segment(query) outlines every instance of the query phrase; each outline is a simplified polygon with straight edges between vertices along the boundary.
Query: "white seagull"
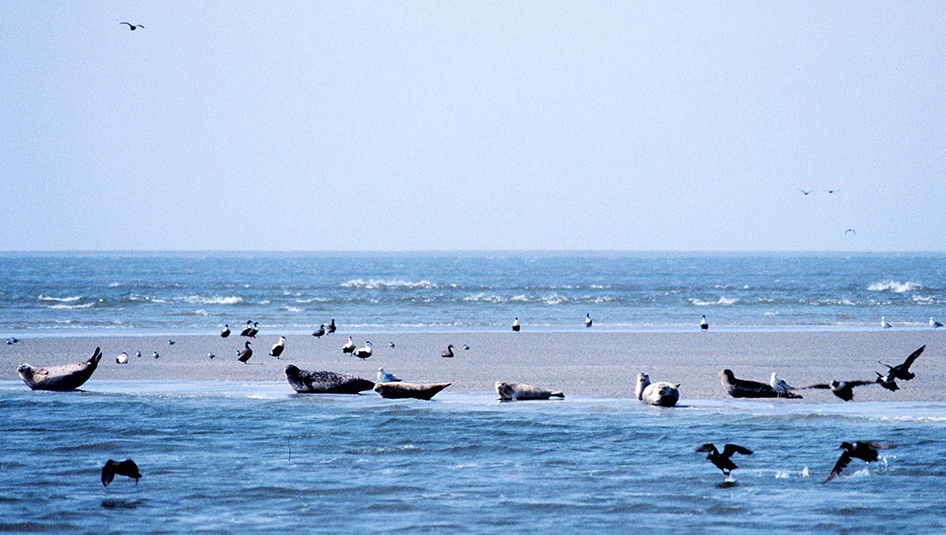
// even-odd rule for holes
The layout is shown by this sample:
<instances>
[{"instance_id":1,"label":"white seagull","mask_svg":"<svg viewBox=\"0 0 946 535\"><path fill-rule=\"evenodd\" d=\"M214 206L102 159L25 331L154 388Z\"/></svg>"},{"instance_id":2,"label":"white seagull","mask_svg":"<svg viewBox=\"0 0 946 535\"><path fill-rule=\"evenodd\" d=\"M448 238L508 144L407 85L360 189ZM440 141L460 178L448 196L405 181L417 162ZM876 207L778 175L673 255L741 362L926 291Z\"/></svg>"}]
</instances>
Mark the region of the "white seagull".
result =
<instances>
[{"instance_id":1,"label":"white seagull","mask_svg":"<svg viewBox=\"0 0 946 535\"><path fill-rule=\"evenodd\" d=\"M944 324L938 321L935 321L931 316L930 319L929 323L932 328L939 328L944 326Z\"/></svg>"},{"instance_id":2,"label":"white seagull","mask_svg":"<svg viewBox=\"0 0 946 535\"><path fill-rule=\"evenodd\" d=\"M886 329L892 328L891 327L891 326L887 321L886 323L885 317L882 317L881 320L881 328Z\"/></svg>"},{"instance_id":3,"label":"white seagull","mask_svg":"<svg viewBox=\"0 0 946 535\"><path fill-rule=\"evenodd\" d=\"M777 391L780 397L788 393L789 391L794 390L794 387L790 386L787 382L777 377L776 372L773 372L770 379L770 385L773 389Z\"/></svg>"},{"instance_id":4,"label":"white seagull","mask_svg":"<svg viewBox=\"0 0 946 535\"><path fill-rule=\"evenodd\" d=\"M383 368L379 368L377 374L378 382L384 383L395 382L401 382L401 379L397 377L393 374L386 372Z\"/></svg>"}]
</instances>

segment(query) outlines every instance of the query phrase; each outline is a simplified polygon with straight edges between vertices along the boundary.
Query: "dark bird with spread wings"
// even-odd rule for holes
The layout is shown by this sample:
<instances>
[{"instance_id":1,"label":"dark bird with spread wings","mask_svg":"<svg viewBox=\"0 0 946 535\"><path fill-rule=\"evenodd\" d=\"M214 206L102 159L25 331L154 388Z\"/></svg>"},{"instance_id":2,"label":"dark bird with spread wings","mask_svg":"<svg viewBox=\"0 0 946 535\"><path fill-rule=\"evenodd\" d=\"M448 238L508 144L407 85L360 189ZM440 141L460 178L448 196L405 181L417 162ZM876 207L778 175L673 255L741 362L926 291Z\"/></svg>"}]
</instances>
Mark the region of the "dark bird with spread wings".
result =
<instances>
[{"instance_id":1,"label":"dark bird with spread wings","mask_svg":"<svg viewBox=\"0 0 946 535\"><path fill-rule=\"evenodd\" d=\"M879 363L889 368L889 373L887 374L894 378L907 381L912 379L916 376L908 370L909 368L918 357L925 349L925 344L909 355L903 363L896 366L890 366L889 364Z\"/></svg>"},{"instance_id":2,"label":"dark bird with spread wings","mask_svg":"<svg viewBox=\"0 0 946 535\"><path fill-rule=\"evenodd\" d=\"M120 25L127 25L131 31L134 31L139 28L144 28L144 26L139 24L140 25L134 25L128 22L120 22Z\"/></svg>"},{"instance_id":3,"label":"dark bird with spread wings","mask_svg":"<svg viewBox=\"0 0 946 535\"><path fill-rule=\"evenodd\" d=\"M835 381L828 383L821 383L810 385L802 389L830 389L836 396L845 401L850 401L853 397L853 387L877 384L875 380Z\"/></svg>"},{"instance_id":4,"label":"dark bird with spread wings","mask_svg":"<svg viewBox=\"0 0 946 535\"><path fill-rule=\"evenodd\" d=\"M719 452L713 443L707 443L695 449L698 452L708 452L707 460L709 460L727 476L737 467L730 458L734 453L738 453L746 455L750 455L754 452L746 448L732 444L726 444L722 453Z\"/></svg>"},{"instance_id":5,"label":"dark bird with spread wings","mask_svg":"<svg viewBox=\"0 0 946 535\"><path fill-rule=\"evenodd\" d=\"M129 459L119 462L110 459L106 463L102 470L101 480L104 486L108 486L113 480L115 475L120 475L135 479L136 484L142 476L133 460Z\"/></svg>"},{"instance_id":6,"label":"dark bird with spread wings","mask_svg":"<svg viewBox=\"0 0 946 535\"><path fill-rule=\"evenodd\" d=\"M822 484L827 483L839 475L844 468L848 466L852 458L857 458L869 463L878 460L878 449L886 449L892 446L878 444L873 442L861 442L857 441L852 444L847 442L842 442L839 448L844 450L831 472Z\"/></svg>"}]
</instances>

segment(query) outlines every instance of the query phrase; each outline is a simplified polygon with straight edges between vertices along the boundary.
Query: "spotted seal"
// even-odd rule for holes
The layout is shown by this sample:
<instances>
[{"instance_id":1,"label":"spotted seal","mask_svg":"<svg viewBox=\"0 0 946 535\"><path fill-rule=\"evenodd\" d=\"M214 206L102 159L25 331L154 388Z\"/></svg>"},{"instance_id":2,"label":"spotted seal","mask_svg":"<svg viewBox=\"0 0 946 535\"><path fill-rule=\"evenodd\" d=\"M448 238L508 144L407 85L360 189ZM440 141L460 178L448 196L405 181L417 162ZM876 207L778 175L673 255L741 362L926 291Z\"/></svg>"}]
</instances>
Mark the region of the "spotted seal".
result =
<instances>
[{"instance_id":1,"label":"spotted seal","mask_svg":"<svg viewBox=\"0 0 946 535\"><path fill-rule=\"evenodd\" d=\"M378 393L381 397L394 399L403 398L412 398L425 400L429 400L438 393L452 384L451 383L414 384L401 382L391 382L389 383L381 383L375 384L373 390Z\"/></svg>"},{"instance_id":2,"label":"spotted seal","mask_svg":"<svg viewBox=\"0 0 946 535\"><path fill-rule=\"evenodd\" d=\"M649 375L641 372L638 376L636 388L635 392L638 399L647 403L657 406L670 407L675 406L679 399L679 389L680 384L674 384L666 382L651 383Z\"/></svg>"},{"instance_id":3,"label":"spotted seal","mask_svg":"<svg viewBox=\"0 0 946 535\"><path fill-rule=\"evenodd\" d=\"M546 400L552 397L564 398L564 393L559 391L550 391L545 389L524 384L514 383L507 383L503 381L496 381L495 387L501 401L528 400Z\"/></svg>"},{"instance_id":4,"label":"spotted seal","mask_svg":"<svg viewBox=\"0 0 946 535\"><path fill-rule=\"evenodd\" d=\"M100 348L96 347L92 357L86 361L81 363L44 367L34 367L26 363L19 366L17 370L24 382L33 390L68 391L77 389L89 379L95 371L102 356Z\"/></svg>"},{"instance_id":5,"label":"spotted seal","mask_svg":"<svg viewBox=\"0 0 946 535\"><path fill-rule=\"evenodd\" d=\"M286 366L285 371L288 382L298 393L345 394L357 394L362 391L369 390L375 386L374 382L352 375L326 371L313 371L303 370L291 364Z\"/></svg>"}]
</instances>

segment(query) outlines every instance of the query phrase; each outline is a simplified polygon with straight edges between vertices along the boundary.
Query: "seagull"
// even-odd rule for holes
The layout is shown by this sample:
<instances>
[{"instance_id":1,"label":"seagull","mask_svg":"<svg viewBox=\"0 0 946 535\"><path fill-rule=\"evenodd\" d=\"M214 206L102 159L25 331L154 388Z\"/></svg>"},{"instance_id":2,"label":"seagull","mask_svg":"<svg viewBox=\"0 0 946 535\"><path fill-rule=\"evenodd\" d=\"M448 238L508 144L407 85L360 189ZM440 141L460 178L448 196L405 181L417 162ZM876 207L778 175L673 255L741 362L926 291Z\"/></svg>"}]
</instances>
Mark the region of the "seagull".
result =
<instances>
[{"instance_id":1,"label":"seagull","mask_svg":"<svg viewBox=\"0 0 946 535\"><path fill-rule=\"evenodd\" d=\"M131 31L134 31L139 28L144 28L144 26L140 24L136 25L134 25L128 22L120 22L120 25L128 25Z\"/></svg>"},{"instance_id":2,"label":"seagull","mask_svg":"<svg viewBox=\"0 0 946 535\"><path fill-rule=\"evenodd\" d=\"M115 461L111 459L107 461L102 470L101 480L104 486L108 486L112 481L115 475L120 475L135 479L137 486L138 479L142 477L136 464L130 459L120 462Z\"/></svg>"},{"instance_id":3,"label":"seagull","mask_svg":"<svg viewBox=\"0 0 946 535\"><path fill-rule=\"evenodd\" d=\"M352 340L351 336L349 336L348 341L342 348L343 353L348 354L350 354L354 352L356 347Z\"/></svg>"},{"instance_id":4,"label":"seagull","mask_svg":"<svg viewBox=\"0 0 946 535\"><path fill-rule=\"evenodd\" d=\"M931 328L935 328L933 329L939 328L944 326L944 324L938 321L935 321L931 316L929 322Z\"/></svg>"},{"instance_id":5,"label":"seagull","mask_svg":"<svg viewBox=\"0 0 946 535\"><path fill-rule=\"evenodd\" d=\"M842 442L839 448L845 450L841 455L828 477L821 483L824 484L830 481L839 475L844 468L848 466L852 458L857 458L869 463L878 460L878 449L886 449L893 446L882 445L872 442L859 442L857 441L852 444L847 442Z\"/></svg>"},{"instance_id":6,"label":"seagull","mask_svg":"<svg viewBox=\"0 0 946 535\"><path fill-rule=\"evenodd\" d=\"M856 230L852 228L849 228L845 230L844 234L845 236L849 233L851 233L855 235L856 237Z\"/></svg>"},{"instance_id":7,"label":"seagull","mask_svg":"<svg viewBox=\"0 0 946 535\"><path fill-rule=\"evenodd\" d=\"M153 358L155 359L159 359L160 357L160 356L155 350L153 353Z\"/></svg>"},{"instance_id":8,"label":"seagull","mask_svg":"<svg viewBox=\"0 0 946 535\"><path fill-rule=\"evenodd\" d=\"M116 362L119 364L126 364L128 361L128 356L126 352L122 352L121 354L116 357Z\"/></svg>"},{"instance_id":9,"label":"seagull","mask_svg":"<svg viewBox=\"0 0 946 535\"><path fill-rule=\"evenodd\" d=\"M170 340L169 338L168 343L169 345L173 345L177 342L174 340Z\"/></svg>"},{"instance_id":10,"label":"seagull","mask_svg":"<svg viewBox=\"0 0 946 535\"><path fill-rule=\"evenodd\" d=\"M210 352L208 353L208 357L211 361L212 360L216 358L216 355L214 353Z\"/></svg>"},{"instance_id":11,"label":"seagull","mask_svg":"<svg viewBox=\"0 0 946 535\"><path fill-rule=\"evenodd\" d=\"M353 356L354 356L363 360L368 358L372 355L371 342L366 340L365 346L354 351Z\"/></svg>"},{"instance_id":12,"label":"seagull","mask_svg":"<svg viewBox=\"0 0 946 535\"><path fill-rule=\"evenodd\" d=\"M724 475L730 475L731 471L737 467L730 458L734 453L738 453L746 455L752 455L752 451L740 446L732 444L726 444L722 453L718 451L714 444L710 443L706 443L695 450L698 452L708 452L706 459L710 460L714 465L722 471Z\"/></svg>"},{"instance_id":13,"label":"seagull","mask_svg":"<svg viewBox=\"0 0 946 535\"><path fill-rule=\"evenodd\" d=\"M585 327L588 328L592 326L593 322L593 321L590 317L590 313L586 313L586 317L584 321Z\"/></svg>"},{"instance_id":14,"label":"seagull","mask_svg":"<svg viewBox=\"0 0 946 535\"><path fill-rule=\"evenodd\" d=\"M889 369L888 375L894 378L907 381L912 379L916 376L908 370L912 364L925 349L925 344L909 355L901 365L893 366L879 362L881 364L885 366Z\"/></svg>"},{"instance_id":15,"label":"seagull","mask_svg":"<svg viewBox=\"0 0 946 535\"><path fill-rule=\"evenodd\" d=\"M316 331L311 334L315 337L319 340L322 336L326 334L325 326L323 323Z\"/></svg>"},{"instance_id":16,"label":"seagull","mask_svg":"<svg viewBox=\"0 0 946 535\"><path fill-rule=\"evenodd\" d=\"M800 188L799 187L799 192L800 190L803 194L803 195L807 196L814 190L809 190L807 191Z\"/></svg>"},{"instance_id":17,"label":"seagull","mask_svg":"<svg viewBox=\"0 0 946 535\"><path fill-rule=\"evenodd\" d=\"M886 323L885 317L882 317L881 320L881 328L886 329L892 328L891 327L891 326L887 321Z\"/></svg>"},{"instance_id":18,"label":"seagull","mask_svg":"<svg viewBox=\"0 0 946 535\"><path fill-rule=\"evenodd\" d=\"M517 317L516 316L512 325L512 329L515 333L520 331L520 325Z\"/></svg>"},{"instance_id":19,"label":"seagull","mask_svg":"<svg viewBox=\"0 0 946 535\"><path fill-rule=\"evenodd\" d=\"M246 325L241 332L240 336L249 336L250 333L253 329L253 324L252 320L247 320Z\"/></svg>"},{"instance_id":20,"label":"seagull","mask_svg":"<svg viewBox=\"0 0 946 535\"><path fill-rule=\"evenodd\" d=\"M379 368L377 374L378 382L384 383L395 382L401 382L401 379L397 377L393 374L385 372L383 368Z\"/></svg>"},{"instance_id":21,"label":"seagull","mask_svg":"<svg viewBox=\"0 0 946 535\"><path fill-rule=\"evenodd\" d=\"M225 324L225 328L221 331L220 336L223 338L227 338L231 333L228 324Z\"/></svg>"},{"instance_id":22,"label":"seagull","mask_svg":"<svg viewBox=\"0 0 946 535\"><path fill-rule=\"evenodd\" d=\"M467 351L470 350L470 346L466 344L464 344L463 347L463 349Z\"/></svg>"},{"instance_id":23,"label":"seagull","mask_svg":"<svg viewBox=\"0 0 946 535\"><path fill-rule=\"evenodd\" d=\"M874 372L877 376L875 382L884 388L892 391L896 391L900 389L896 382L894 377L889 373L886 376L879 373L880 372Z\"/></svg>"},{"instance_id":24,"label":"seagull","mask_svg":"<svg viewBox=\"0 0 946 535\"><path fill-rule=\"evenodd\" d=\"M335 319L333 318L327 328L327 334L334 334L336 330Z\"/></svg>"},{"instance_id":25,"label":"seagull","mask_svg":"<svg viewBox=\"0 0 946 535\"><path fill-rule=\"evenodd\" d=\"M238 357L238 361L245 363L252 357L253 352L250 346L250 342L246 340L245 345L245 349L241 351L237 351Z\"/></svg>"},{"instance_id":26,"label":"seagull","mask_svg":"<svg viewBox=\"0 0 946 535\"><path fill-rule=\"evenodd\" d=\"M272 346L271 350L270 355L277 358L281 355L285 348L285 341L286 341L285 337L280 336L279 341Z\"/></svg>"},{"instance_id":27,"label":"seagull","mask_svg":"<svg viewBox=\"0 0 946 535\"><path fill-rule=\"evenodd\" d=\"M441 354L442 358L453 358L454 356L453 350L454 346L452 344L448 344L446 351L445 349Z\"/></svg>"},{"instance_id":28,"label":"seagull","mask_svg":"<svg viewBox=\"0 0 946 535\"><path fill-rule=\"evenodd\" d=\"M777 391L780 397L790 391L796 389L791 386L785 381L777 377L776 372L773 372L770 379L770 385L773 389Z\"/></svg>"},{"instance_id":29,"label":"seagull","mask_svg":"<svg viewBox=\"0 0 946 535\"><path fill-rule=\"evenodd\" d=\"M709 326L709 325L706 319L705 315L703 315L700 324L701 330L708 330Z\"/></svg>"},{"instance_id":30,"label":"seagull","mask_svg":"<svg viewBox=\"0 0 946 535\"><path fill-rule=\"evenodd\" d=\"M820 383L804 387L804 389L830 389L836 396L845 401L850 401L853 397L853 387L875 384L877 381L869 380L839 381L835 380L828 383Z\"/></svg>"},{"instance_id":31,"label":"seagull","mask_svg":"<svg viewBox=\"0 0 946 535\"><path fill-rule=\"evenodd\" d=\"M394 342L390 340L389 345L391 348L395 348L396 346Z\"/></svg>"}]
</instances>

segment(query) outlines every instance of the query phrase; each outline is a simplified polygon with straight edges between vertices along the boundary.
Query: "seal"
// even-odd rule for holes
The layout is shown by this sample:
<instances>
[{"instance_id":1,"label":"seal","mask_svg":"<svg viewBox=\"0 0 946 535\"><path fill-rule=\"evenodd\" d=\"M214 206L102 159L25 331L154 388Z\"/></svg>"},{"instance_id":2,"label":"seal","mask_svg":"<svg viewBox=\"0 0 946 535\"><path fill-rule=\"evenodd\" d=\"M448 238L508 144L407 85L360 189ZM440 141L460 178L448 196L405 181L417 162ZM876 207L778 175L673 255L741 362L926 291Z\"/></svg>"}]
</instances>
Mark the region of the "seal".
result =
<instances>
[{"instance_id":1,"label":"seal","mask_svg":"<svg viewBox=\"0 0 946 535\"><path fill-rule=\"evenodd\" d=\"M393 399L406 398L429 400L438 393L452 384L451 383L414 384L401 382L392 382L390 383L381 383L375 384L373 390L378 393L381 397Z\"/></svg>"},{"instance_id":2,"label":"seal","mask_svg":"<svg viewBox=\"0 0 946 535\"><path fill-rule=\"evenodd\" d=\"M96 347L92 357L86 361L81 363L37 368L26 363L19 366L17 370L24 382L33 390L68 391L77 389L89 379L95 371L102 356L100 348Z\"/></svg>"},{"instance_id":3,"label":"seal","mask_svg":"<svg viewBox=\"0 0 946 535\"><path fill-rule=\"evenodd\" d=\"M288 381L294 390L299 393L311 394L357 394L363 391L373 389L375 383L356 376L328 371L307 371L290 364L286 366L285 373Z\"/></svg>"},{"instance_id":4,"label":"seal","mask_svg":"<svg viewBox=\"0 0 946 535\"><path fill-rule=\"evenodd\" d=\"M501 401L530 400L546 400L552 397L564 398L564 393L559 391L551 391L530 385L515 383L507 383L503 381L496 381L495 387Z\"/></svg>"},{"instance_id":5,"label":"seal","mask_svg":"<svg viewBox=\"0 0 946 535\"><path fill-rule=\"evenodd\" d=\"M640 373L637 380L637 384L635 392L638 399L652 405L658 406L669 407L675 406L679 399L679 389L680 384L673 384L666 382L651 383L648 373Z\"/></svg>"},{"instance_id":6,"label":"seal","mask_svg":"<svg viewBox=\"0 0 946 535\"><path fill-rule=\"evenodd\" d=\"M722 385L729 395L734 398L772 398L795 399L801 399L802 396L792 391L788 391L781 393L768 384L755 381L739 379L735 378L734 374L730 369L725 369L719 372L721 379Z\"/></svg>"}]
</instances>

